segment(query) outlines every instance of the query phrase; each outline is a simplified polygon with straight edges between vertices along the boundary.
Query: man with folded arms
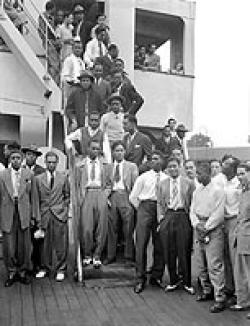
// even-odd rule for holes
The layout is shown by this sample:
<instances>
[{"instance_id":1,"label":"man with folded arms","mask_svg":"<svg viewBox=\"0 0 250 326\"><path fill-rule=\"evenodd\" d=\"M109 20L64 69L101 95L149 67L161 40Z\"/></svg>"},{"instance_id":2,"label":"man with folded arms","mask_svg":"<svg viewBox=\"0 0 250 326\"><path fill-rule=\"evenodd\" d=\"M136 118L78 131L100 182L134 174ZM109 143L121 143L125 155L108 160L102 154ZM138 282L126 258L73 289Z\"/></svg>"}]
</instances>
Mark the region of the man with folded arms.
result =
<instances>
[{"instance_id":1,"label":"man with folded arms","mask_svg":"<svg viewBox=\"0 0 250 326\"><path fill-rule=\"evenodd\" d=\"M224 237L223 230L224 216L225 194L223 189L212 182L211 181L211 171L210 166L203 163L197 168L197 176L200 186L194 191L190 213L190 217L192 225L196 232L197 242L196 240L197 262L200 282L202 290L201 294L197 297L197 301L205 301L211 299L211 283L214 289L214 298L215 302L210 308L210 312L217 313L225 309L225 299L224 288L225 284L224 265Z\"/></svg>"},{"instance_id":2,"label":"man with folded arms","mask_svg":"<svg viewBox=\"0 0 250 326\"><path fill-rule=\"evenodd\" d=\"M60 282L64 280L67 267L66 260L67 260L68 240L68 227L67 223L70 198L70 191L68 177L66 174L56 171L56 169L59 159L58 155L52 151L46 153L45 157L46 171L42 174L36 177L36 182L39 198L39 202L41 217L41 227L44 232L38 232L34 234L34 238L45 237L42 246L41 269L36 275L36 278L42 278L48 275L48 273L52 271L53 265L53 255L55 250L56 262L56 281Z\"/></svg>"},{"instance_id":3,"label":"man with folded arms","mask_svg":"<svg viewBox=\"0 0 250 326\"><path fill-rule=\"evenodd\" d=\"M166 174L162 172L162 167L164 163L164 158L162 153L158 151L154 151L152 155L152 168L138 177L135 183L129 198L130 201L137 211L136 240L136 274L137 282L134 288L134 293L139 293L143 291L145 287L146 279L147 248L151 233L154 249L153 255L154 257L153 275L156 269L160 271L159 276L157 272L157 278L150 280L151 285L155 285L156 282L160 284L160 280L163 273L163 262L161 250L157 233L157 191L159 182L167 178Z\"/></svg>"},{"instance_id":4,"label":"man with folded arms","mask_svg":"<svg viewBox=\"0 0 250 326\"><path fill-rule=\"evenodd\" d=\"M116 252L118 233L119 217L122 221L122 230L123 230L125 246L124 251L124 257L128 266L133 262L134 256L134 246L133 235L135 223L133 208L129 201L129 195L132 189L138 174L138 169L135 163L124 160L125 150L125 146L122 141L115 141L112 146L112 152L114 161L112 164L113 175L112 173L112 191L109 199L111 204L109 218L108 246L107 257L107 263L110 263L114 261L116 257Z\"/></svg>"},{"instance_id":5,"label":"man with folded arms","mask_svg":"<svg viewBox=\"0 0 250 326\"><path fill-rule=\"evenodd\" d=\"M167 292L176 290L180 283L180 278L177 271L177 260L178 262L178 270L182 277L183 287L186 292L190 294L194 294L194 289L191 285L191 260L192 238L192 229L189 217L189 210L194 189L194 183L187 178L180 175L180 163L178 159L173 157L170 157L167 164L167 170L170 177L167 179L162 181L159 186L157 200L158 206L159 235L163 251L164 261L168 268L170 279L170 284L166 286L165 291Z\"/></svg>"}]
</instances>

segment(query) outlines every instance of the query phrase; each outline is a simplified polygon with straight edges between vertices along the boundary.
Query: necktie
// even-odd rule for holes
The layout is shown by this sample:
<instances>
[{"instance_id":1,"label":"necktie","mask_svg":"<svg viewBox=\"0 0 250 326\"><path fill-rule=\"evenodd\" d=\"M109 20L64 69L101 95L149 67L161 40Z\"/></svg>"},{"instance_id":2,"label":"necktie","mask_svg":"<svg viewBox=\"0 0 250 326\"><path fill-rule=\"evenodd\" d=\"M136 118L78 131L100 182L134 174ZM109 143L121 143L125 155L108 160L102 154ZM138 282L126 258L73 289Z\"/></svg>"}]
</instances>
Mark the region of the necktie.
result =
<instances>
[{"instance_id":1,"label":"necktie","mask_svg":"<svg viewBox=\"0 0 250 326\"><path fill-rule=\"evenodd\" d=\"M20 184L20 173L21 172L17 171L15 173L15 186L14 184L15 188L15 194L18 195Z\"/></svg>"},{"instance_id":2,"label":"necktie","mask_svg":"<svg viewBox=\"0 0 250 326\"><path fill-rule=\"evenodd\" d=\"M116 166L115 170L114 179L116 183L118 183L120 179L120 169L119 168L120 164L118 163Z\"/></svg>"},{"instance_id":3,"label":"necktie","mask_svg":"<svg viewBox=\"0 0 250 326\"><path fill-rule=\"evenodd\" d=\"M156 177L155 190L156 196L158 191L160 180L160 172L158 172L157 174L156 172Z\"/></svg>"},{"instance_id":4,"label":"necktie","mask_svg":"<svg viewBox=\"0 0 250 326\"><path fill-rule=\"evenodd\" d=\"M92 160L91 162L91 166L90 177L91 181L94 181L95 179L95 160Z\"/></svg>"},{"instance_id":5,"label":"necktie","mask_svg":"<svg viewBox=\"0 0 250 326\"><path fill-rule=\"evenodd\" d=\"M50 185L50 189L52 189L54 185L54 176L53 172L51 172Z\"/></svg>"},{"instance_id":6,"label":"necktie","mask_svg":"<svg viewBox=\"0 0 250 326\"><path fill-rule=\"evenodd\" d=\"M175 209L177 208L178 202L178 188L177 181L175 178L173 181L172 197L172 209L176 210Z\"/></svg>"},{"instance_id":7,"label":"necktie","mask_svg":"<svg viewBox=\"0 0 250 326\"><path fill-rule=\"evenodd\" d=\"M87 90L86 95L85 110L85 126L88 126L88 122L89 106L89 93Z\"/></svg>"},{"instance_id":8,"label":"necktie","mask_svg":"<svg viewBox=\"0 0 250 326\"><path fill-rule=\"evenodd\" d=\"M102 43L100 41L98 42L99 50L99 56L102 57L103 55Z\"/></svg>"}]
</instances>

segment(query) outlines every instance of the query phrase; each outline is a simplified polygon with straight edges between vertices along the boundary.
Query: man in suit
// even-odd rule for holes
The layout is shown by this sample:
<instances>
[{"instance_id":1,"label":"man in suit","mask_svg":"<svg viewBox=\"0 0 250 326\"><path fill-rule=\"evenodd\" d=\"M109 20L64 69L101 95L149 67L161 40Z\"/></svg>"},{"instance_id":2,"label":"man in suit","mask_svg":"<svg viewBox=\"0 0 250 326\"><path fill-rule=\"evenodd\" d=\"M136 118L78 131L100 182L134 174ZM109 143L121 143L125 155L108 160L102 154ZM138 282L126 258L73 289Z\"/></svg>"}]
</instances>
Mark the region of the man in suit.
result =
<instances>
[{"instance_id":1,"label":"man in suit","mask_svg":"<svg viewBox=\"0 0 250 326\"><path fill-rule=\"evenodd\" d=\"M115 60L118 56L119 52L117 45L112 43L113 44L110 44L108 48L108 52L104 56L96 58L96 63L101 64L103 67L103 78L106 79L110 78L111 74L115 67Z\"/></svg>"},{"instance_id":2,"label":"man in suit","mask_svg":"<svg viewBox=\"0 0 250 326\"><path fill-rule=\"evenodd\" d=\"M104 79L103 78L103 66L99 63L95 63L94 65L93 74L95 78L94 84L94 88L100 96L104 107L107 109L107 105L106 100L110 97L111 93L111 87L110 82L109 82Z\"/></svg>"},{"instance_id":3,"label":"man in suit","mask_svg":"<svg viewBox=\"0 0 250 326\"><path fill-rule=\"evenodd\" d=\"M120 72L115 72L112 77L112 81L111 84L112 88L112 92L124 97L124 101L123 106L124 113L129 113L135 115L139 110L143 104L144 100L140 94L139 94L131 83L127 82L124 81L124 77L122 73Z\"/></svg>"},{"instance_id":4,"label":"man in suit","mask_svg":"<svg viewBox=\"0 0 250 326\"><path fill-rule=\"evenodd\" d=\"M67 225L70 196L70 190L68 176L63 173L56 171L56 169L59 159L58 155L55 152L51 151L46 153L45 157L46 171L37 177L36 178L36 182L39 199L39 204L41 216L41 227L44 232L44 240L42 246L41 269L36 275L36 278L42 278L52 271L53 265L53 254L55 250L56 262L56 281L63 281L65 276L67 265L66 261L67 257L68 243L68 229Z\"/></svg>"},{"instance_id":5,"label":"man in suit","mask_svg":"<svg viewBox=\"0 0 250 326\"><path fill-rule=\"evenodd\" d=\"M137 118L132 115L125 115L123 122L124 131L128 133L124 137L123 141L126 147L125 159L134 163L139 167L142 163L145 157L149 161L151 160L152 150L152 144L151 140L137 129Z\"/></svg>"},{"instance_id":6,"label":"man in suit","mask_svg":"<svg viewBox=\"0 0 250 326\"><path fill-rule=\"evenodd\" d=\"M74 14L74 26L73 35L80 38L83 48L84 51L85 49L85 47L88 41L91 40L91 35L90 37L92 27L94 26L92 22L86 19L85 12L85 10L81 5L77 4L74 8L73 12Z\"/></svg>"},{"instance_id":7,"label":"man in suit","mask_svg":"<svg viewBox=\"0 0 250 326\"><path fill-rule=\"evenodd\" d=\"M108 222L108 200L111 190L112 167L100 157L101 150L101 143L92 140L89 145L89 152L87 157L78 164L76 174L78 175L76 188L78 195L78 199L80 210L80 220L81 234L80 241L84 254L83 265L87 266L93 263L94 268L100 268L101 264L101 257L107 240Z\"/></svg>"},{"instance_id":8,"label":"man in suit","mask_svg":"<svg viewBox=\"0 0 250 326\"><path fill-rule=\"evenodd\" d=\"M183 281L183 289L190 294L194 294L194 289L191 285L191 260L192 238L192 229L189 217L189 209L194 189L194 184L187 178L180 176L180 162L175 157L170 157L167 164L168 173L170 177L159 184L157 200L158 206L159 235L163 249L164 261L168 268L170 279L170 284L166 286L165 291L173 291L177 289L179 285L179 278L177 268L177 258L178 260L178 268L182 275Z\"/></svg>"},{"instance_id":9,"label":"man in suit","mask_svg":"<svg viewBox=\"0 0 250 326\"><path fill-rule=\"evenodd\" d=\"M80 77L79 76L80 82L80 86L69 96L65 112L67 118L69 122L69 126L72 130L72 126L76 126L77 128L85 126L88 126L88 115L90 112L97 111L100 115L102 112L102 104L100 95L93 89L94 78L91 72L87 71L82 71Z\"/></svg>"},{"instance_id":10,"label":"man in suit","mask_svg":"<svg viewBox=\"0 0 250 326\"><path fill-rule=\"evenodd\" d=\"M97 112L93 112L89 114L89 122L88 120L89 125L84 127L79 128L74 131L66 136L65 141L65 145L68 150L74 147L75 146L75 150L80 154L83 159L87 156L90 141L96 141L100 143L101 145L101 149L103 149L103 133L100 128L100 114ZM79 146L76 145L77 141Z\"/></svg>"},{"instance_id":11,"label":"man in suit","mask_svg":"<svg viewBox=\"0 0 250 326\"><path fill-rule=\"evenodd\" d=\"M197 175L200 186L194 191L190 212L190 219L195 232L196 237L195 248L197 260L197 265L200 284L202 291L197 297L197 301L204 301L212 299L212 285L214 289L214 303L210 308L210 312L217 313L225 309L225 299L226 299L224 291L225 282L224 265L224 240L223 229L224 217L225 193L223 189L211 181L211 170L209 165L203 162L197 169Z\"/></svg>"},{"instance_id":12,"label":"man in suit","mask_svg":"<svg viewBox=\"0 0 250 326\"><path fill-rule=\"evenodd\" d=\"M34 177L33 173L29 170L21 167L23 157L21 151L17 149L13 149L9 155L10 166L0 173L0 228L3 233L3 255L4 263L8 273L8 277L5 283L5 287L10 287L17 280L24 284L30 284L30 279L28 273L32 270L31 253L32 247L31 243L30 226L34 219L38 223L36 224L40 225L38 205L38 200Z\"/></svg>"},{"instance_id":13,"label":"man in suit","mask_svg":"<svg viewBox=\"0 0 250 326\"><path fill-rule=\"evenodd\" d=\"M241 311L245 309L250 306L250 300L249 296L250 290L250 167L246 164L242 163L237 166L237 176L241 184L242 192L241 196L240 201L239 213L237 219L237 224L235 232L235 237L233 245L236 249L234 270L235 290L237 301L235 305L230 306L230 310L237 311ZM250 313L249 316L250 319Z\"/></svg>"},{"instance_id":14,"label":"man in suit","mask_svg":"<svg viewBox=\"0 0 250 326\"><path fill-rule=\"evenodd\" d=\"M157 227L157 191L159 182L167 178L166 174L162 172L162 168L164 160L162 152L154 151L152 155L152 168L138 177L130 194L129 199L132 204L137 211L136 238L136 275L137 281L133 291L138 294L144 290L146 281L147 248L151 233L152 235L154 250L153 249L154 263L152 277L149 282L153 285L160 284L163 273L163 261L162 252L159 239L156 231Z\"/></svg>"},{"instance_id":15,"label":"man in suit","mask_svg":"<svg viewBox=\"0 0 250 326\"><path fill-rule=\"evenodd\" d=\"M129 196L135 181L138 175L138 169L136 164L124 160L125 151L125 147L122 141L115 141L112 146L113 161L112 166L112 191L109 199L110 203L108 241L107 262L108 263L115 261L116 255L118 233L119 218L121 219L125 245L124 252L124 257L128 266L134 260L134 248L133 235L135 223L134 216L134 211L129 201Z\"/></svg>"},{"instance_id":16,"label":"man in suit","mask_svg":"<svg viewBox=\"0 0 250 326\"><path fill-rule=\"evenodd\" d=\"M165 156L166 162L171 155L172 154L172 150L180 145L179 142L179 141L176 136L172 136L171 134L171 130L169 125L166 125L163 129L161 138L156 141L155 147L156 149L161 151Z\"/></svg>"},{"instance_id":17,"label":"man in suit","mask_svg":"<svg viewBox=\"0 0 250 326\"><path fill-rule=\"evenodd\" d=\"M30 145L22 148L22 152L24 153L25 157L25 163L24 161L23 167L28 169L32 171L34 175L35 176L39 175L45 172L45 169L41 166L37 164L36 163L37 158L41 156L43 154L38 149L36 145L32 144ZM31 229L31 235L33 248L32 255L33 270L35 273L40 269L41 265L41 251L42 239L35 239L34 236L35 232L37 231L38 227L37 225L33 225Z\"/></svg>"}]
</instances>

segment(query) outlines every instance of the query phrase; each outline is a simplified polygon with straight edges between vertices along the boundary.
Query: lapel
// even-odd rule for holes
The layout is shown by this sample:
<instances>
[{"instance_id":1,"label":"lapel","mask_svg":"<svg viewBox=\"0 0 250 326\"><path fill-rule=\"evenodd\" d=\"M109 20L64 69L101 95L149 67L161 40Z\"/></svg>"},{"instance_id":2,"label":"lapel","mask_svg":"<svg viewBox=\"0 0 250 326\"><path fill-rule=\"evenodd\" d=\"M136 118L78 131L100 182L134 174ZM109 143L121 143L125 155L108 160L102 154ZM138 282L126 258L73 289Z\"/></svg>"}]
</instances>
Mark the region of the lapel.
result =
<instances>
[{"instance_id":1,"label":"lapel","mask_svg":"<svg viewBox=\"0 0 250 326\"><path fill-rule=\"evenodd\" d=\"M165 196L167 205L169 205L170 201L170 178L166 178L168 179L165 179L166 188L165 189L166 191Z\"/></svg>"},{"instance_id":2,"label":"lapel","mask_svg":"<svg viewBox=\"0 0 250 326\"><path fill-rule=\"evenodd\" d=\"M4 173L4 182L11 198L13 198L13 192L14 192L11 176L11 170L12 169L8 168L6 169L6 173Z\"/></svg>"},{"instance_id":3,"label":"lapel","mask_svg":"<svg viewBox=\"0 0 250 326\"><path fill-rule=\"evenodd\" d=\"M185 178L184 179L181 175L180 178L180 191L181 199L183 202L185 207L186 207L187 199L187 184Z\"/></svg>"},{"instance_id":4,"label":"lapel","mask_svg":"<svg viewBox=\"0 0 250 326\"><path fill-rule=\"evenodd\" d=\"M85 159L81 162L80 167L81 175L80 175L83 187L85 187L88 181L88 177L87 168L86 159Z\"/></svg>"},{"instance_id":5,"label":"lapel","mask_svg":"<svg viewBox=\"0 0 250 326\"><path fill-rule=\"evenodd\" d=\"M60 180L61 180L61 176L59 172L57 171L55 171L54 184L52 189L53 189L58 185Z\"/></svg>"},{"instance_id":6,"label":"lapel","mask_svg":"<svg viewBox=\"0 0 250 326\"><path fill-rule=\"evenodd\" d=\"M50 189L50 185L48 183L47 175L47 171L43 173L41 177L41 181L44 186L49 189Z\"/></svg>"},{"instance_id":7,"label":"lapel","mask_svg":"<svg viewBox=\"0 0 250 326\"><path fill-rule=\"evenodd\" d=\"M100 162L100 166L101 180L101 186L102 188L105 184L105 178L106 180L105 171L105 166L106 162L103 160L99 158Z\"/></svg>"},{"instance_id":8,"label":"lapel","mask_svg":"<svg viewBox=\"0 0 250 326\"><path fill-rule=\"evenodd\" d=\"M21 197L26 187L26 183L29 179L30 181L29 174L26 169L22 168L21 170L20 185L19 190L18 197Z\"/></svg>"},{"instance_id":9,"label":"lapel","mask_svg":"<svg viewBox=\"0 0 250 326\"><path fill-rule=\"evenodd\" d=\"M135 136L133 138L131 142L128 147L127 152L130 153L134 148L137 141L140 136L138 131L137 131Z\"/></svg>"},{"instance_id":10,"label":"lapel","mask_svg":"<svg viewBox=\"0 0 250 326\"><path fill-rule=\"evenodd\" d=\"M129 182L128 178L129 174L129 166L125 160L123 163L123 182L125 187L127 188L128 185L129 187Z\"/></svg>"}]
</instances>

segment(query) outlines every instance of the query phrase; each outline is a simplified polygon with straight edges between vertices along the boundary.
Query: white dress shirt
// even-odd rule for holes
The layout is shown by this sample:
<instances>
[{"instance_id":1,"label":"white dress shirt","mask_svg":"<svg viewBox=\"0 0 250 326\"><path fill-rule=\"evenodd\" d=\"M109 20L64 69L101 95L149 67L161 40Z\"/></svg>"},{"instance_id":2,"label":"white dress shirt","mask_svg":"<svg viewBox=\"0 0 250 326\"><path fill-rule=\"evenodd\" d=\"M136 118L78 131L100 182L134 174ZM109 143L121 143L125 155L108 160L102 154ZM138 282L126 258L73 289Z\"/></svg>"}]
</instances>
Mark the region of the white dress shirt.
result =
<instances>
[{"instance_id":1,"label":"white dress shirt","mask_svg":"<svg viewBox=\"0 0 250 326\"><path fill-rule=\"evenodd\" d=\"M106 45L105 47L104 43L97 40L98 39L94 38L86 44L86 49L84 55L84 60L89 68L92 68L94 64L95 59L98 57L100 57L100 51L99 42L101 46L102 52L103 57L107 52Z\"/></svg>"},{"instance_id":2,"label":"white dress shirt","mask_svg":"<svg viewBox=\"0 0 250 326\"><path fill-rule=\"evenodd\" d=\"M66 57L66 58L63 63L62 71L61 73L61 77L62 81L72 82L76 83L80 83L79 82L78 76L79 77L82 70L85 70L85 64L82 58L76 56L73 53Z\"/></svg>"},{"instance_id":3,"label":"white dress shirt","mask_svg":"<svg viewBox=\"0 0 250 326\"><path fill-rule=\"evenodd\" d=\"M190 211L190 217L192 225L195 229L198 223L202 222L202 218L207 218L204 225L206 230L213 230L224 222L224 215L225 193L223 188L219 187L212 182L211 182L206 186L201 185L194 191Z\"/></svg>"},{"instance_id":4,"label":"white dress shirt","mask_svg":"<svg viewBox=\"0 0 250 326\"><path fill-rule=\"evenodd\" d=\"M242 192L238 178L236 176L230 180L226 180L225 187L224 185L224 190L226 195L225 206L225 219L229 218L233 216L237 216L239 212L239 207L241 194Z\"/></svg>"},{"instance_id":5,"label":"white dress shirt","mask_svg":"<svg viewBox=\"0 0 250 326\"><path fill-rule=\"evenodd\" d=\"M21 173L21 169L17 170L14 170L12 167L11 169L11 177L13 188L13 198L18 197L18 193L20 185Z\"/></svg>"},{"instance_id":6,"label":"white dress shirt","mask_svg":"<svg viewBox=\"0 0 250 326\"><path fill-rule=\"evenodd\" d=\"M184 207L184 205L182 201L181 194L180 180L180 176L175 179L175 180L172 178L170 178L170 201L169 206L168 204L169 209L179 209ZM177 196L176 201L173 197L174 182L176 182L177 186Z\"/></svg>"},{"instance_id":7,"label":"white dress shirt","mask_svg":"<svg viewBox=\"0 0 250 326\"><path fill-rule=\"evenodd\" d=\"M107 133L109 141L113 141L122 140L124 136L123 121L124 117L124 113L120 112L116 114L112 110L101 117L100 128L103 132Z\"/></svg>"},{"instance_id":8,"label":"white dress shirt","mask_svg":"<svg viewBox=\"0 0 250 326\"><path fill-rule=\"evenodd\" d=\"M81 141L82 139L82 133L80 128L79 128L74 131L66 136L65 139L65 143L66 149L71 149L73 146L73 141L77 141L75 140ZM89 125L88 128L88 132L90 136L90 137L94 137L98 132L100 130L99 128L95 129L92 129Z\"/></svg>"},{"instance_id":9,"label":"white dress shirt","mask_svg":"<svg viewBox=\"0 0 250 326\"><path fill-rule=\"evenodd\" d=\"M116 170L117 165L119 164L119 173L120 177L119 182L115 182L115 181L114 179L113 185L113 189L114 191L121 190L125 190L125 186L123 180L123 170L124 160L118 163L117 161L114 162L113 177L114 178Z\"/></svg>"},{"instance_id":10,"label":"white dress shirt","mask_svg":"<svg viewBox=\"0 0 250 326\"><path fill-rule=\"evenodd\" d=\"M152 169L140 175L136 180L129 198L130 201L136 209L139 205L141 201L148 200L152 200L156 201L157 200L156 193L156 185L158 177L158 173ZM159 176L159 181L161 181L169 177L165 173L161 172L160 171Z\"/></svg>"},{"instance_id":11,"label":"white dress shirt","mask_svg":"<svg viewBox=\"0 0 250 326\"><path fill-rule=\"evenodd\" d=\"M88 156L86 160L87 164L88 178L87 188L90 187L101 187L101 168L100 161L97 157L94 161L95 161L95 179L93 180L91 180L91 176L92 164L93 164L91 159Z\"/></svg>"},{"instance_id":12,"label":"white dress shirt","mask_svg":"<svg viewBox=\"0 0 250 326\"><path fill-rule=\"evenodd\" d=\"M218 174L213 177L212 177L211 181L218 186L222 187L223 189L225 186L227 181L226 177L223 173L219 172Z\"/></svg>"}]
</instances>

